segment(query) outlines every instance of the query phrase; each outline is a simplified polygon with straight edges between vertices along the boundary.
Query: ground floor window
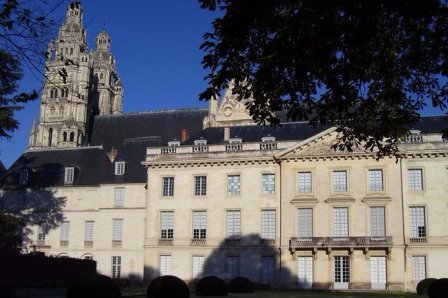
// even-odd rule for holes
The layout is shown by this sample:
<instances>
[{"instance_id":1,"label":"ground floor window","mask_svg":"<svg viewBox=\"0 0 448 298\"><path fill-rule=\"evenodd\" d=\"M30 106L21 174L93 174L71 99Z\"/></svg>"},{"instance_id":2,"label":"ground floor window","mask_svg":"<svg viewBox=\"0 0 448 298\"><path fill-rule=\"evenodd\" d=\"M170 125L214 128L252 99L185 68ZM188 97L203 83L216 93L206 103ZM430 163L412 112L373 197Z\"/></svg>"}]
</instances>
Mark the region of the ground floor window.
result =
<instances>
[{"instance_id":1,"label":"ground floor window","mask_svg":"<svg viewBox=\"0 0 448 298\"><path fill-rule=\"evenodd\" d=\"M370 256L371 278L371 288L374 289L386 289L386 283L387 279L386 270L386 257L384 256L372 256L371 258Z\"/></svg>"},{"instance_id":2,"label":"ground floor window","mask_svg":"<svg viewBox=\"0 0 448 298\"><path fill-rule=\"evenodd\" d=\"M239 276L239 268L240 266L239 261L239 257L237 256L228 256L226 259L226 278L230 280L238 276Z\"/></svg>"},{"instance_id":3,"label":"ground floor window","mask_svg":"<svg viewBox=\"0 0 448 298\"><path fill-rule=\"evenodd\" d=\"M273 281L274 279L274 257L272 256L264 256L262 257L261 268L261 279L263 283L268 283Z\"/></svg>"},{"instance_id":4,"label":"ground floor window","mask_svg":"<svg viewBox=\"0 0 448 298\"><path fill-rule=\"evenodd\" d=\"M193 263L192 278L194 279L202 277L204 264L204 256L193 256Z\"/></svg>"},{"instance_id":5,"label":"ground floor window","mask_svg":"<svg viewBox=\"0 0 448 298\"><path fill-rule=\"evenodd\" d=\"M121 276L121 256L112 256L112 278L120 278Z\"/></svg>"},{"instance_id":6,"label":"ground floor window","mask_svg":"<svg viewBox=\"0 0 448 298\"><path fill-rule=\"evenodd\" d=\"M312 288L313 278L313 257L309 256L299 256L298 258L297 256L298 274L298 287L303 289L307 289Z\"/></svg>"},{"instance_id":7,"label":"ground floor window","mask_svg":"<svg viewBox=\"0 0 448 298\"><path fill-rule=\"evenodd\" d=\"M348 289L349 285L350 277L349 256L335 256L334 259L334 288L337 289Z\"/></svg>"},{"instance_id":8,"label":"ground floor window","mask_svg":"<svg viewBox=\"0 0 448 298\"><path fill-rule=\"evenodd\" d=\"M160 258L160 275L162 276L167 275L171 275L171 255L161 255Z\"/></svg>"},{"instance_id":9,"label":"ground floor window","mask_svg":"<svg viewBox=\"0 0 448 298\"><path fill-rule=\"evenodd\" d=\"M412 257L413 265L413 278L415 282L418 282L426 278L426 256L414 256Z\"/></svg>"}]
</instances>

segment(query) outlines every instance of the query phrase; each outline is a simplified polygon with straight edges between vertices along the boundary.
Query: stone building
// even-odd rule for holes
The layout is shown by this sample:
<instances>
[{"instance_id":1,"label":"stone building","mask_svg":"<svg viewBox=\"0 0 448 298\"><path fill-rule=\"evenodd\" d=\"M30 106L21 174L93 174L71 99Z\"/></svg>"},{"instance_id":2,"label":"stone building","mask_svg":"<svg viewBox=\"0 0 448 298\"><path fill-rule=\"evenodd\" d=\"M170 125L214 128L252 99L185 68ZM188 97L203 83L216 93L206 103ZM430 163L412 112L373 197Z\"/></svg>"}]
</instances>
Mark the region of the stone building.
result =
<instances>
[{"instance_id":1,"label":"stone building","mask_svg":"<svg viewBox=\"0 0 448 298\"><path fill-rule=\"evenodd\" d=\"M400 146L402 158L376 158L375 152L360 150L341 152L330 148L338 136L333 127L310 127L304 122L283 123L278 128L255 125L246 112L244 103L236 101L229 89L220 100L211 102L208 109L185 109L121 114L122 87L110 49L110 36L102 31L96 39L96 50L88 52L82 21L82 7L74 4L69 6L66 19L60 30L58 41L64 38L68 42L52 44L55 56L48 61L48 76L41 99L39 123L33 127L29 148L0 179L0 206L3 210L25 218L29 224L24 251L40 250L48 255L95 259L100 273L114 277L148 281L158 275L172 274L189 281L208 275L215 275L228 280L241 275L274 288L355 289L381 289L414 291L417 282L426 277L446 277L448 272L443 259L448 252L448 143L440 133L446 122L442 117L423 117ZM68 67L66 82L56 75L63 68L60 59L61 54L77 62Z\"/></svg>"}]
</instances>

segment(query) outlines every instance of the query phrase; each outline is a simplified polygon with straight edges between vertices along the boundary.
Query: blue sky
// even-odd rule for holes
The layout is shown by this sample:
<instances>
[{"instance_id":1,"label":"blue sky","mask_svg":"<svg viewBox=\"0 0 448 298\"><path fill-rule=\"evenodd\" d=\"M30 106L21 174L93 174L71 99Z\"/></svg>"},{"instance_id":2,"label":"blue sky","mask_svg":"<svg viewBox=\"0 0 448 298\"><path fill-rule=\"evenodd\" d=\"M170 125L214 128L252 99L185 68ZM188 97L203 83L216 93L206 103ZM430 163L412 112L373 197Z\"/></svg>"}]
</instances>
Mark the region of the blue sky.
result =
<instances>
[{"instance_id":1,"label":"blue sky","mask_svg":"<svg viewBox=\"0 0 448 298\"><path fill-rule=\"evenodd\" d=\"M84 11L84 25L87 29L89 47L94 48L96 35L104 28L104 24L112 39L111 50L117 61L118 70L124 85L123 111L127 112L194 107L206 107L207 103L199 101L198 94L206 88L206 82L202 79L206 74L201 65L202 53L199 49L203 34L211 29L211 23L217 14L200 8L197 0L83 0L82 3ZM0 140L0 159L7 168L26 150L33 118L38 118L38 101L26 105L25 109L15 114L21 123L20 128L13 133L13 137L8 140ZM27 74L20 84L20 90L40 89L42 85L42 78ZM67 6L63 5L53 14L53 19L62 24Z\"/></svg>"}]
</instances>

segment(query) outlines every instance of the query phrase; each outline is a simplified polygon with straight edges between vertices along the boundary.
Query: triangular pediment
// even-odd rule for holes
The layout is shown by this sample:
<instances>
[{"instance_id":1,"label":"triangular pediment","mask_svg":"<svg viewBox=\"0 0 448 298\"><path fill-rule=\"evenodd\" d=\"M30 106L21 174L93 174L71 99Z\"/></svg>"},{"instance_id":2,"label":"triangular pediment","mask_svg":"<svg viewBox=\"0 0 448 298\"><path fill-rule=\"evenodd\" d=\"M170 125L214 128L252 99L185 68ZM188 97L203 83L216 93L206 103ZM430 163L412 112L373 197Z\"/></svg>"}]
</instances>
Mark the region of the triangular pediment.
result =
<instances>
[{"instance_id":1,"label":"triangular pediment","mask_svg":"<svg viewBox=\"0 0 448 298\"><path fill-rule=\"evenodd\" d=\"M356 155L373 155L377 152L369 152L365 151L363 147L357 148L353 148L353 151L346 151L334 150L332 146L337 143L340 133L336 131L336 127L332 127L287 149L283 151L276 155L276 158L293 158L297 157L301 158L314 157L330 157Z\"/></svg>"}]
</instances>

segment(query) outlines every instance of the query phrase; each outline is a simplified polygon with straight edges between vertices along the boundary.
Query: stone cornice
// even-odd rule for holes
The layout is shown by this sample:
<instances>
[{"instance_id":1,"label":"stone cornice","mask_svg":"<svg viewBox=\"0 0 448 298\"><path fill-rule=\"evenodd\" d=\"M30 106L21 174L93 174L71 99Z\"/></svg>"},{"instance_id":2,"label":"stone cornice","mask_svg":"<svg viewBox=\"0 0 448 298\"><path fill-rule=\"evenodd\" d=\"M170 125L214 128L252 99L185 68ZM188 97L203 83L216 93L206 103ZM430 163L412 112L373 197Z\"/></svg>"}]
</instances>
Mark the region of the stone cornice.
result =
<instances>
[{"instance_id":1,"label":"stone cornice","mask_svg":"<svg viewBox=\"0 0 448 298\"><path fill-rule=\"evenodd\" d=\"M182 167L186 168L187 167L195 168L193 167L202 167L225 166L234 166L257 165L266 165L270 164L274 165L276 164L275 160L271 157L266 157L264 158L255 158L251 159L247 158L243 159L211 159L189 160L171 160L165 161L161 160L151 161L146 161L142 162L143 165L149 168L153 169Z\"/></svg>"}]
</instances>

